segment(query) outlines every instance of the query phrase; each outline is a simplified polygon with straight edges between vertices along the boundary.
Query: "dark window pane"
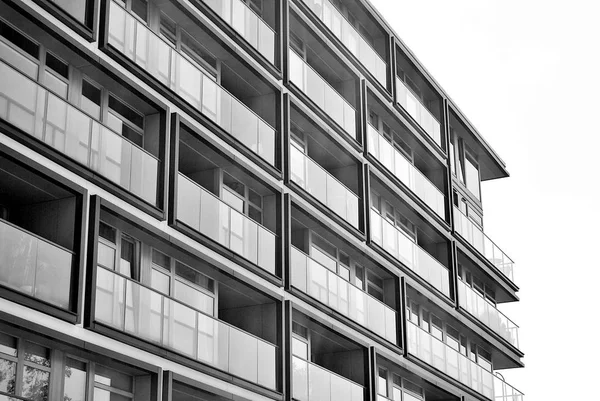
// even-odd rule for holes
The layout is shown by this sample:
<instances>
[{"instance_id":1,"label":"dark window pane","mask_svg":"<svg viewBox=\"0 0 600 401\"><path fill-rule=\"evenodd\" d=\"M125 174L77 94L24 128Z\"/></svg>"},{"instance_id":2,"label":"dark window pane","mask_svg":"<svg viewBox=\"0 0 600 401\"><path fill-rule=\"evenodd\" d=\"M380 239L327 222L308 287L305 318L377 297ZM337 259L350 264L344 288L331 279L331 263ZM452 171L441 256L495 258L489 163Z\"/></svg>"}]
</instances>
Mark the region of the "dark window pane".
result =
<instances>
[{"instance_id":1,"label":"dark window pane","mask_svg":"<svg viewBox=\"0 0 600 401\"><path fill-rule=\"evenodd\" d=\"M68 80L68 64L62 61L50 53L48 52L46 55L46 65L55 72Z\"/></svg>"},{"instance_id":2,"label":"dark window pane","mask_svg":"<svg viewBox=\"0 0 600 401\"><path fill-rule=\"evenodd\" d=\"M223 176L223 184L237 193L243 197L244 195L245 197L245 188L244 184L243 184L232 176L230 174L224 173Z\"/></svg>"},{"instance_id":3,"label":"dark window pane","mask_svg":"<svg viewBox=\"0 0 600 401\"><path fill-rule=\"evenodd\" d=\"M195 270L179 262L176 262L176 272L177 276L181 277L188 281L201 287L211 292L214 292L214 280Z\"/></svg>"},{"instance_id":4,"label":"dark window pane","mask_svg":"<svg viewBox=\"0 0 600 401\"><path fill-rule=\"evenodd\" d=\"M152 262L158 266L162 267L165 269L170 271L170 257L160 252L153 248L152 253Z\"/></svg>"},{"instance_id":5,"label":"dark window pane","mask_svg":"<svg viewBox=\"0 0 600 401\"><path fill-rule=\"evenodd\" d=\"M133 385L133 380L131 376L108 368L97 364L96 367L95 378L95 382L99 383L128 392L132 391Z\"/></svg>"},{"instance_id":6,"label":"dark window pane","mask_svg":"<svg viewBox=\"0 0 600 401\"><path fill-rule=\"evenodd\" d=\"M303 338L308 338L308 332L307 328L295 322L293 322L292 327L292 331L293 333L298 335Z\"/></svg>"},{"instance_id":7,"label":"dark window pane","mask_svg":"<svg viewBox=\"0 0 600 401\"><path fill-rule=\"evenodd\" d=\"M132 0L132 11L142 19L142 20L147 21L148 8L148 4L146 0Z\"/></svg>"},{"instance_id":8,"label":"dark window pane","mask_svg":"<svg viewBox=\"0 0 600 401\"><path fill-rule=\"evenodd\" d=\"M82 95L95 104L100 105L101 101L101 90L90 83L84 79L83 81L82 90Z\"/></svg>"},{"instance_id":9,"label":"dark window pane","mask_svg":"<svg viewBox=\"0 0 600 401\"><path fill-rule=\"evenodd\" d=\"M17 355L17 341L14 337L7 335L3 333L0 333L0 353L16 357Z\"/></svg>"},{"instance_id":10,"label":"dark window pane","mask_svg":"<svg viewBox=\"0 0 600 401\"><path fill-rule=\"evenodd\" d=\"M99 229L99 236L113 243L116 243L116 230L113 228L109 226L104 223L100 222Z\"/></svg>"},{"instance_id":11,"label":"dark window pane","mask_svg":"<svg viewBox=\"0 0 600 401\"><path fill-rule=\"evenodd\" d=\"M25 342L24 353L25 353L24 358L25 360L42 366L49 367L50 365L50 353L49 349L39 345L27 342Z\"/></svg>"},{"instance_id":12,"label":"dark window pane","mask_svg":"<svg viewBox=\"0 0 600 401\"><path fill-rule=\"evenodd\" d=\"M109 96L109 108L117 113L141 129L143 129L143 116L136 112L130 107L112 96Z\"/></svg>"},{"instance_id":13,"label":"dark window pane","mask_svg":"<svg viewBox=\"0 0 600 401\"><path fill-rule=\"evenodd\" d=\"M13 28L1 21L0 22L0 36L4 37L11 42L21 49L26 53L37 59L39 58L39 45L35 43Z\"/></svg>"},{"instance_id":14,"label":"dark window pane","mask_svg":"<svg viewBox=\"0 0 600 401\"><path fill-rule=\"evenodd\" d=\"M249 189L249 201L260 208L262 208L262 197L257 193L251 189Z\"/></svg>"},{"instance_id":15,"label":"dark window pane","mask_svg":"<svg viewBox=\"0 0 600 401\"><path fill-rule=\"evenodd\" d=\"M88 1L84 0L51 0L53 1L62 8L69 14L78 21L85 24L87 5Z\"/></svg>"},{"instance_id":16,"label":"dark window pane","mask_svg":"<svg viewBox=\"0 0 600 401\"><path fill-rule=\"evenodd\" d=\"M262 212L259 210L251 206L249 208L249 217L253 220L260 224L262 224Z\"/></svg>"}]
</instances>

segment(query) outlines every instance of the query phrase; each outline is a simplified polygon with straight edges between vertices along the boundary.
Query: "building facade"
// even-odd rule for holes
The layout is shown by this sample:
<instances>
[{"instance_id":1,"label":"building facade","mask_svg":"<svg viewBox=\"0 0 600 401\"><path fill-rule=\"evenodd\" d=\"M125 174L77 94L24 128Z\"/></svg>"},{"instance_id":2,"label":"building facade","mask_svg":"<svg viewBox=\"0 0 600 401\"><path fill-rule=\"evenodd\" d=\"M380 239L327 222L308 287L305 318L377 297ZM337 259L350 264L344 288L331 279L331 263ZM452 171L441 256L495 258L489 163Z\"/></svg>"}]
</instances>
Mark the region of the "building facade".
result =
<instances>
[{"instance_id":1,"label":"building facade","mask_svg":"<svg viewBox=\"0 0 600 401\"><path fill-rule=\"evenodd\" d=\"M0 0L0 400L71 401L147 400L156 401L237 400L356 401L522 401L523 395L502 379L501 370L523 366L517 326L499 310L502 303L518 301L512 260L485 234L480 182L509 176L503 162L372 6L363 0Z\"/></svg>"}]
</instances>

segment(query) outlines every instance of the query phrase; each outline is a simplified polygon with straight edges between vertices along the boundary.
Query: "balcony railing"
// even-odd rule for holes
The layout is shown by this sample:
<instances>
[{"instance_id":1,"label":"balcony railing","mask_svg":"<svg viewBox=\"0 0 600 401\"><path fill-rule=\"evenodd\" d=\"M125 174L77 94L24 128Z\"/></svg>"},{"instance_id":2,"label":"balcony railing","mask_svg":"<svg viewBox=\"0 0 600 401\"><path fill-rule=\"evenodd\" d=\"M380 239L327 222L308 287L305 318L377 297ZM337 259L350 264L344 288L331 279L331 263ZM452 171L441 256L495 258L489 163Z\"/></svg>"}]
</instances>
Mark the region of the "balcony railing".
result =
<instances>
[{"instance_id":1,"label":"balcony railing","mask_svg":"<svg viewBox=\"0 0 600 401\"><path fill-rule=\"evenodd\" d=\"M124 188L128 191L156 206L157 198L158 159L146 151L110 129L3 62L0 62L0 117L63 154Z\"/></svg>"},{"instance_id":2,"label":"balcony railing","mask_svg":"<svg viewBox=\"0 0 600 401\"><path fill-rule=\"evenodd\" d=\"M237 328L196 310L174 299L159 293L139 283L99 266L97 272L95 315L95 320L114 329L125 332L140 339L153 343L252 382L276 390L276 346Z\"/></svg>"},{"instance_id":3,"label":"balcony railing","mask_svg":"<svg viewBox=\"0 0 600 401\"><path fill-rule=\"evenodd\" d=\"M518 338L518 326L497 309L494 305L487 301L484 297L468 286L462 280L458 280L458 295L459 305L476 318L517 348L519 347Z\"/></svg>"},{"instance_id":4,"label":"balcony railing","mask_svg":"<svg viewBox=\"0 0 600 401\"><path fill-rule=\"evenodd\" d=\"M369 152L382 163L382 165L392 173L432 209L439 216L445 220L445 197L443 193L423 174L399 151L395 148L373 127L367 123L368 141L368 146Z\"/></svg>"},{"instance_id":5,"label":"balcony railing","mask_svg":"<svg viewBox=\"0 0 600 401\"><path fill-rule=\"evenodd\" d=\"M412 322L407 320L408 352L423 361L488 398L493 400L494 390L494 382L492 373L468 358L457 350L451 347L422 329Z\"/></svg>"},{"instance_id":6,"label":"balcony railing","mask_svg":"<svg viewBox=\"0 0 600 401\"><path fill-rule=\"evenodd\" d=\"M243 144L271 164L275 163L275 130L245 105L219 85L188 57L180 53L116 3L112 1L110 9L109 44L146 71L153 77L170 89Z\"/></svg>"},{"instance_id":7,"label":"balcony railing","mask_svg":"<svg viewBox=\"0 0 600 401\"><path fill-rule=\"evenodd\" d=\"M264 56L270 63L274 64L275 58L275 31L241 0L204 0L204 2L228 24L234 28L238 33Z\"/></svg>"},{"instance_id":8,"label":"balcony railing","mask_svg":"<svg viewBox=\"0 0 600 401\"><path fill-rule=\"evenodd\" d=\"M65 309L69 309L70 303L71 277L73 253L72 252L6 221L0 219L0 284Z\"/></svg>"},{"instance_id":9,"label":"balcony railing","mask_svg":"<svg viewBox=\"0 0 600 401\"><path fill-rule=\"evenodd\" d=\"M495 244L481 229L456 207L454 207L454 227L457 232L482 255L508 278L514 283L514 262L498 247Z\"/></svg>"},{"instance_id":10,"label":"balcony railing","mask_svg":"<svg viewBox=\"0 0 600 401\"><path fill-rule=\"evenodd\" d=\"M343 184L319 165L295 147L291 146L290 154L291 178L293 182L297 184L306 191L347 221L354 227L358 228L359 224L359 198Z\"/></svg>"},{"instance_id":11,"label":"balcony railing","mask_svg":"<svg viewBox=\"0 0 600 401\"><path fill-rule=\"evenodd\" d=\"M386 85L386 63L373 48L358 32L331 2L327 0L303 0L306 5L312 10L327 27L361 63L385 88Z\"/></svg>"},{"instance_id":12,"label":"balcony railing","mask_svg":"<svg viewBox=\"0 0 600 401\"><path fill-rule=\"evenodd\" d=\"M396 79L396 102L402 106L419 124L430 137L434 140L437 145L441 147L441 131L440 124L436 117L427 109L398 76Z\"/></svg>"},{"instance_id":13,"label":"balcony railing","mask_svg":"<svg viewBox=\"0 0 600 401\"><path fill-rule=\"evenodd\" d=\"M251 219L228 205L213 194L183 175L179 173L177 185L177 219L188 226L242 256L271 274L275 274L275 253L276 235Z\"/></svg>"},{"instance_id":14,"label":"balcony railing","mask_svg":"<svg viewBox=\"0 0 600 401\"><path fill-rule=\"evenodd\" d=\"M293 391L292 398L298 401L364 401L364 389L365 388L343 377L296 356L293 356L293 368L292 379Z\"/></svg>"},{"instance_id":15,"label":"balcony railing","mask_svg":"<svg viewBox=\"0 0 600 401\"><path fill-rule=\"evenodd\" d=\"M371 237L374 243L382 247L383 249L416 273L441 292L450 298L449 281L449 273L448 269L426 251L420 247L401 230L382 217L376 209L371 208Z\"/></svg>"},{"instance_id":16,"label":"balcony railing","mask_svg":"<svg viewBox=\"0 0 600 401\"><path fill-rule=\"evenodd\" d=\"M356 138L356 110L326 81L299 56L291 49L289 51L289 72L290 80L301 90L306 94L306 96L318 106L353 138Z\"/></svg>"},{"instance_id":17,"label":"balcony railing","mask_svg":"<svg viewBox=\"0 0 600 401\"><path fill-rule=\"evenodd\" d=\"M291 265L292 285L314 298L391 342L396 344L397 340L396 312L388 306L342 278L293 246L291 252Z\"/></svg>"},{"instance_id":18,"label":"balcony railing","mask_svg":"<svg viewBox=\"0 0 600 401\"><path fill-rule=\"evenodd\" d=\"M497 372L494 376L494 401L523 401L524 397L523 393L513 387L504 381L504 380Z\"/></svg>"}]
</instances>

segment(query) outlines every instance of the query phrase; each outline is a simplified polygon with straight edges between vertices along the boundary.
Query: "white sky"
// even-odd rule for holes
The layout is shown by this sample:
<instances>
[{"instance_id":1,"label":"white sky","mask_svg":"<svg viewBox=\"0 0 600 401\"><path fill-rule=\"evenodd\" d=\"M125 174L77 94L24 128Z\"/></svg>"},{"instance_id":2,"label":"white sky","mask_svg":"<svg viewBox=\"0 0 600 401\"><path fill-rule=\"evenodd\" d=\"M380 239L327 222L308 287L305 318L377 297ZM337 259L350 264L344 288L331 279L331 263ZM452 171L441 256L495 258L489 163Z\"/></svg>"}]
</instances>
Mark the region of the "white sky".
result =
<instances>
[{"instance_id":1,"label":"white sky","mask_svg":"<svg viewBox=\"0 0 600 401\"><path fill-rule=\"evenodd\" d=\"M595 0L370 0L402 39L506 163L512 177L482 183L485 231L516 262L515 279L520 288L521 302L500 308L520 327L520 341L526 367L502 372L509 383L525 393L525 400L592 399L597 392L590 390L599 380L600 342L600 286L599 242L594 239L600 223L600 179L597 153L600 149L600 2Z\"/></svg>"}]
</instances>

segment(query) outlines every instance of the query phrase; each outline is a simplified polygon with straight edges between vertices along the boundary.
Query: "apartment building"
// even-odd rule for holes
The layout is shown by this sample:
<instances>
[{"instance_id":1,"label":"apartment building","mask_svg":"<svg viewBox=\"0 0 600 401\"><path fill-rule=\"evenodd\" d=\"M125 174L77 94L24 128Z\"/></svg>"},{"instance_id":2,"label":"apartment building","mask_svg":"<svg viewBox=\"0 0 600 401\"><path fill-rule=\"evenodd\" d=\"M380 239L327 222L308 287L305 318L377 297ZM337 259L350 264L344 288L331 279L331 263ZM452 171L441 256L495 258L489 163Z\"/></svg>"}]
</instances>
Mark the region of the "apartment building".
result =
<instances>
[{"instance_id":1,"label":"apartment building","mask_svg":"<svg viewBox=\"0 0 600 401\"><path fill-rule=\"evenodd\" d=\"M485 233L480 182L509 176L504 163L367 0L0 0L0 400L77 401L151 400L156 401L245 400L320 401L523 401L523 395L503 379L502 370L523 367L517 325L500 311L503 303L518 301L513 260Z\"/></svg>"}]
</instances>

